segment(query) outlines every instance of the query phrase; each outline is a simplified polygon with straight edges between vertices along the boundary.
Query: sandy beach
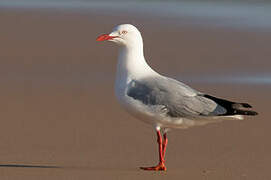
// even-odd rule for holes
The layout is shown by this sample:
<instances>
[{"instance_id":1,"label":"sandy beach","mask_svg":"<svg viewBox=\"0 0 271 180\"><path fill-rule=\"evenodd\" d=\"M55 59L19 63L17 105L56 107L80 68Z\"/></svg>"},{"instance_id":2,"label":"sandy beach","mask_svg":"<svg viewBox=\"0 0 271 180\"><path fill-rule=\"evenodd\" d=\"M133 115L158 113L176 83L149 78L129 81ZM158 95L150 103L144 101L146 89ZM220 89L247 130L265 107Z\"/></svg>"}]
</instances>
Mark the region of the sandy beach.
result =
<instances>
[{"instance_id":1,"label":"sandy beach","mask_svg":"<svg viewBox=\"0 0 271 180\"><path fill-rule=\"evenodd\" d=\"M219 97L251 103L259 114L255 117L250 117L243 121L231 121L183 130L174 130L169 133L169 142L166 160L168 172L147 172L139 170L140 166L154 165L157 161L157 150L155 133L151 127L133 118L121 109L114 96L114 82L117 54L117 47L111 43L97 43L95 40L98 35L109 32L116 24L133 23L141 30L144 40L145 56L151 66L157 71L165 75L178 78L193 76L229 76L233 74L253 74L270 72L271 63L270 58L271 31L255 31L226 28L213 28L182 25L164 25L163 21L127 16L98 14L94 12L82 12L51 9L4 9L0 10L0 82L1 86L0 91L0 179L34 179L100 179L173 179L244 180L270 180L271 149L269 125L271 113L269 109L271 84L206 83L187 80L183 81L196 89Z\"/></svg>"}]
</instances>

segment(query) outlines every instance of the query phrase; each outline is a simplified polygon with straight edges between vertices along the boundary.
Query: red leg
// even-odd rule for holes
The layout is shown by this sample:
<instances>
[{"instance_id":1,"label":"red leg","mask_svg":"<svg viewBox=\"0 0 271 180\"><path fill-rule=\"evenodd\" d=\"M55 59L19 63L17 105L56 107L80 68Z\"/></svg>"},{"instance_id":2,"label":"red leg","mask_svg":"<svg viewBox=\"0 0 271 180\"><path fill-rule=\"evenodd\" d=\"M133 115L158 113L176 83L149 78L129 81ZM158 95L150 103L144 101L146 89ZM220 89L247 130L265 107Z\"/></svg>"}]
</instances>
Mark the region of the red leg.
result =
<instances>
[{"instance_id":1,"label":"red leg","mask_svg":"<svg viewBox=\"0 0 271 180\"><path fill-rule=\"evenodd\" d=\"M146 170L164 171L166 171L165 162L164 158L165 152L166 143L163 142L162 137L160 131L161 130L157 130L157 139L159 150L159 164L157 166L149 167L141 167L141 169ZM165 138L165 135L164 136Z\"/></svg>"},{"instance_id":2,"label":"red leg","mask_svg":"<svg viewBox=\"0 0 271 180\"><path fill-rule=\"evenodd\" d=\"M166 149L168 141L168 139L166 133L164 133L163 137L164 137L162 145L162 151L163 149L162 155L165 162L165 157Z\"/></svg>"}]
</instances>

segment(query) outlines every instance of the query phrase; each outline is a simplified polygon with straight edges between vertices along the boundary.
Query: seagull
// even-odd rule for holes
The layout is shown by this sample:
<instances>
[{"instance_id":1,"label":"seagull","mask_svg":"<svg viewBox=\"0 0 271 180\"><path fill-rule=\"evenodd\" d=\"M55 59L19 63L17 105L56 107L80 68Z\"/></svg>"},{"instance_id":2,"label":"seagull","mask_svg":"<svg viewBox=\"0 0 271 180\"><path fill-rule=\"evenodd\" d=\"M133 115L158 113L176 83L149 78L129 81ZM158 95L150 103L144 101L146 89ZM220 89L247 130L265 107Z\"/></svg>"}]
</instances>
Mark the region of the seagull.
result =
<instances>
[{"instance_id":1,"label":"seagull","mask_svg":"<svg viewBox=\"0 0 271 180\"><path fill-rule=\"evenodd\" d=\"M115 27L111 33L98 36L97 41L110 41L119 45L119 49L115 87L115 94L120 105L129 113L138 119L143 121L153 126L156 130L159 153L159 161L158 165L150 167L139 167L144 170L166 171L165 160L166 147L168 142L167 133L169 129L183 129L222 121L223 120L242 120L245 115L253 116L259 113L248 109L253 107L247 103L243 103L235 102L215 97L198 91L174 79L161 75L152 69L147 63L144 57L143 48L143 40L140 31L134 26L130 24L122 24Z\"/></svg>"}]
</instances>

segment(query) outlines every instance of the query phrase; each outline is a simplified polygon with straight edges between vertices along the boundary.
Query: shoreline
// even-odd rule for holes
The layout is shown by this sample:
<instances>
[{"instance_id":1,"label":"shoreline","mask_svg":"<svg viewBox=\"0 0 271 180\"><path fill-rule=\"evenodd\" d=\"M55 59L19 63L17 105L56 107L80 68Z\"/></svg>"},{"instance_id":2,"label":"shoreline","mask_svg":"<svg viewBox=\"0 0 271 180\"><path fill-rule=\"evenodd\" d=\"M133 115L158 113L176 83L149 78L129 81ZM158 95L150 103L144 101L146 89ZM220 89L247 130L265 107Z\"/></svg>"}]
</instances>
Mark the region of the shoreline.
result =
<instances>
[{"instance_id":1,"label":"shoreline","mask_svg":"<svg viewBox=\"0 0 271 180\"><path fill-rule=\"evenodd\" d=\"M182 25L183 24L193 26L199 26L207 28L209 27L218 28L230 28L244 30L249 29L253 31L269 31L271 28L271 24L269 20L271 17L271 4L265 3L267 4L258 3L260 4L233 3L217 2L219 3L209 2L202 3L198 2L169 2L165 3L161 2L133 2L126 3L118 2L111 3L107 2L78 2L74 1L62 2L39 2L31 1L27 2L15 1L13 2L3 2L0 4L2 9L19 10L26 10L59 11L88 13L89 12L106 16L110 15L117 16L125 15L130 16L136 16L139 18L146 18L151 20L155 20L155 18L164 19L165 22L168 21L172 24ZM178 20L186 20L180 23L179 24Z\"/></svg>"}]
</instances>

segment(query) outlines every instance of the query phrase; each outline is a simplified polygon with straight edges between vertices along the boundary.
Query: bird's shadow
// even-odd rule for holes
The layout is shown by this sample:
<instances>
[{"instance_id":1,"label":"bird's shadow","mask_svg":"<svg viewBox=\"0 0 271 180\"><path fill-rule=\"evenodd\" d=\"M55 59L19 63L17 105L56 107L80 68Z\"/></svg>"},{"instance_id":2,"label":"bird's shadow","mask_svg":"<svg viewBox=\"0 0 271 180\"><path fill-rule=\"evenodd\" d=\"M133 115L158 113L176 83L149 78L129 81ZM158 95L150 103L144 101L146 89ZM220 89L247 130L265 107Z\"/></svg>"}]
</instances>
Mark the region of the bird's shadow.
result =
<instances>
[{"instance_id":1,"label":"bird's shadow","mask_svg":"<svg viewBox=\"0 0 271 180\"><path fill-rule=\"evenodd\" d=\"M111 171L120 170L120 169L129 171L133 171L136 169L130 168L119 168L119 169L115 167L102 167L84 166L65 166L49 165L45 165L39 164L35 165L31 164L23 164L13 163L7 164L8 163L4 164L0 164L0 169L3 168L26 168L33 169L37 168L44 169L67 169L71 170L94 171Z\"/></svg>"},{"instance_id":2,"label":"bird's shadow","mask_svg":"<svg viewBox=\"0 0 271 180\"><path fill-rule=\"evenodd\" d=\"M54 168L62 168L61 166L41 165L35 165L19 164L0 164L0 168L6 168L4 167L9 168L49 168L47 169Z\"/></svg>"}]
</instances>

